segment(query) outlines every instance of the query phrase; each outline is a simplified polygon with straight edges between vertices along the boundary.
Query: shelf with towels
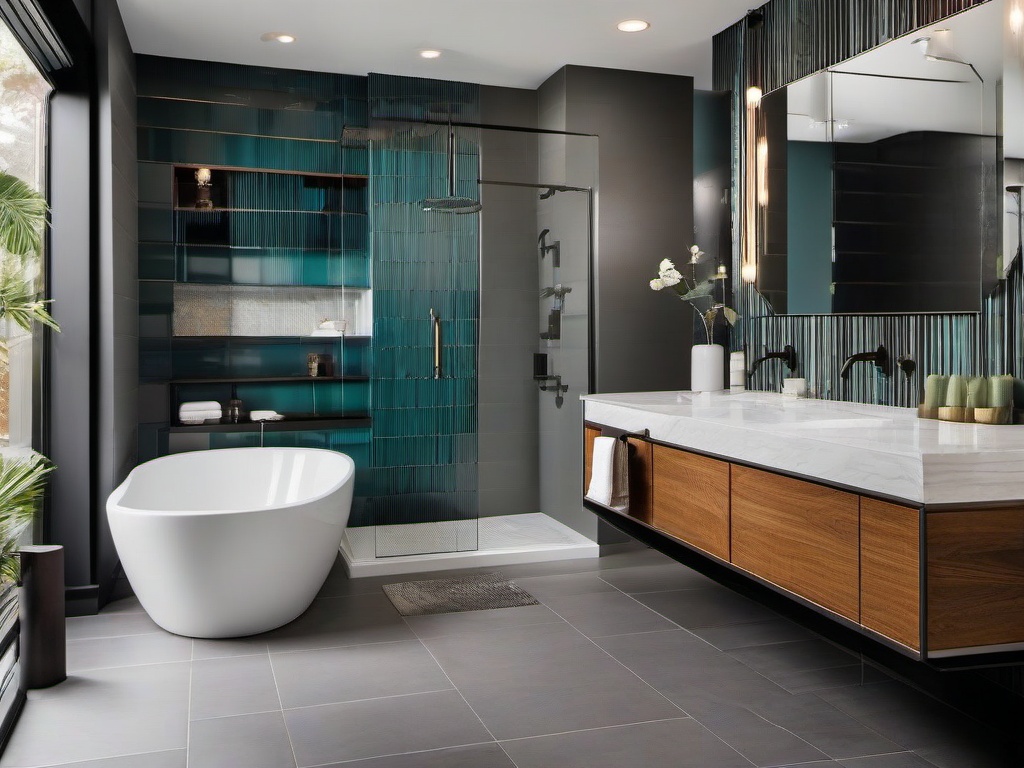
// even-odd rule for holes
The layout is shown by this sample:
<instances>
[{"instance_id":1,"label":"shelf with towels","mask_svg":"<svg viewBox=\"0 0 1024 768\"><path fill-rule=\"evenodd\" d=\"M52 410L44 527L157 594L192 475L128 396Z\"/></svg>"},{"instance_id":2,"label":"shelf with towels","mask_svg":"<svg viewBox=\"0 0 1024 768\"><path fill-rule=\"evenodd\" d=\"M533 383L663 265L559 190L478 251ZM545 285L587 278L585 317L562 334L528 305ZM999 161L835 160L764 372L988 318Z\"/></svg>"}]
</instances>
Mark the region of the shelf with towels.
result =
<instances>
[{"instance_id":1,"label":"shelf with towels","mask_svg":"<svg viewBox=\"0 0 1024 768\"><path fill-rule=\"evenodd\" d=\"M166 428L169 433L203 432L260 432L299 431L310 431L369 428L372 424L371 416L330 416L287 415L281 420L260 422L242 421L235 423L221 421L216 423L192 425L173 425Z\"/></svg>"}]
</instances>

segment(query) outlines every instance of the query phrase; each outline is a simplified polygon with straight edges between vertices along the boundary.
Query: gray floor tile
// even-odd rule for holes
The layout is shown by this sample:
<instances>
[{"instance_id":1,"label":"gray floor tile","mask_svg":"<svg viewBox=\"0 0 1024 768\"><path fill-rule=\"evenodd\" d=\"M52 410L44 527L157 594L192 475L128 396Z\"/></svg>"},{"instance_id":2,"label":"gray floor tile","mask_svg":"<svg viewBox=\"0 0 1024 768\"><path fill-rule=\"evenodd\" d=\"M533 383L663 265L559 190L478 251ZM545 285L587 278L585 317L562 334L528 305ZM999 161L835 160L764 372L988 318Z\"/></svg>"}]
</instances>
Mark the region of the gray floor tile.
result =
<instances>
[{"instance_id":1,"label":"gray floor tile","mask_svg":"<svg viewBox=\"0 0 1024 768\"><path fill-rule=\"evenodd\" d=\"M187 749L156 752L95 760L82 761L54 766L50 768L186 768L187 760Z\"/></svg>"},{"instance_id":2,"label":"gray floor tile","mask_svg":"<svg viewBox=\"0 0 1024 768\"><path fill-rule=\"evenodd\" d=\"M505 749L519 768L620 768L627 766L654 768L747 768L750 763L709 731L689 718L575 732L502 742Z\"/></svg>"},{"instance_id":3,"label":"gray floor tile","mask_svg":"<svg viewBox=\"0 0 1024 768\"><path fill-rule=\"evenodd\" d=\"M194 639L192 660L198 660L253 655L266 655L268 651L267 643L263 635L249 637L221 639Z\"/></svg>"},{"instance_id":4,"label":"gray floor tile","mask_svg":"<svg viewBox=\"0 0 1024 768\"><path fill-rule=\"evenodd\" d=\"M921 758L927 761L928 768L998 768L1018 768L1024 764L1024 757L1021 753L1021 747L1013 748L1002 738L989 735L972 738L965 735L960 744L945 744L919 748L916 752Z\"/></svg>"},{"instance_id":5,"label":"gray floor tile","mask_svg":"<svg viewBox=\"0 0 1024 768\"><path fill-rule=\"evenodd\" d=\"M271 655L273 667L283 706L288 709L373 698L452 689L451 682L419 641L407 641L275 654Z\"/></svg>"},{"instance_id":6,"label":"gray floor tile","mask_svg":"<svg viewBox=\"0 0 1024 768\"><path fill-rule=\"evenodd\" d=\"M778 683L793 694L814 692L833 688L876 684L891 681L893 678L877 668L867 663L860 663L854 665L822 669L816 669L790 672L778 678Z\"/></svg>"},{"instance_id":7,"label":"gray floor tile","mask_svg":"<svg viewBox=\"0 0 1024 768\"><path fill-rule=\"evenodd\" d=\"M816 635L810 631L791 621L779 618L774 620L759 622L721 626L693 628L693 633L710 643L718 649L727 651L747 647L802 640L815 639Z\"/></svg>"},{"instance_id":8,"label":"gray floor tile","mask_svg":"<svg viewBox=\"0 0 1024 768\"><path fill-rule=\"evenodd\" d=\"M943 748L957 751L974 749L982 755L984 746L993 741L992 735L973 721L949 707L897 681L867 686L826 689L814 694L898 744L903 749L918 751L928 748L941 752Z\"/></svg>"},{"instance_id":9,"label":"gray floor tile","mask_svg":"<svg viewBox=\"0 0 1024 768\"><path fill-rule=\"evenodd\" d=\"M191 659L192 645L191 639L162 632L150 634L107 638L75 640L67 642L67 667L69 674L92 669L187 661Z\"/></svg>"},{"instance_id":10,"label":"gray floor tile","mask_svg":"<svg viewBox=\"0 0 1024 768\"><path fill-rule=\"evenodd\" d=\"M602 638L596 641L603 649L691 715L697 716L692 707L707 700L746 707L756 703L768 708L790 696L784 690L737 660L703 642L685 630L679 630Z\"/></svg>"},{"instance_id":11,"label":"gray floor tile","mask_svg":"<svg viewBox=\"0 0 1024 768\"><path fill-rule=\"evenodd\" d=\"M152 621L146 613L142 612L127 612L68 618L66 624L66 632L68 641L76 640L126 636L165 632Z\"/></svg>"},{"instance_id":12,"label":"gray floor tile","mask_svg":"<svg viewBox=\"0 0 1024 768\"><path fill-rule=\"evenodd\" d=\"M381 592L374 594L353 595L345 597L319 599L299 618L286 626L260 636L268 643L270 651L304 650L379 642L389 642L414 639L413 634L386 596Z\"/></svg>"},{"instance_id":13,"label":"gray floor tile","mask_svg":"<svg viewBox=\"0 0 1024 768\"><path fill-rule=\"evenodd\" d=\"M225 768L229 767L248 768L295 768L295 762L281 711L196 721L191 726L189 750L189 768Z\"/></svg>"},{"instance_id":14,"label":"gray floor tile","mask_svg":"<svg viewBox=\"0 0 1024 768\"><path fill-rule=\"evenodd\" d=\"M698 589L717 586L715 582L693 570L673 561L651 565L604 570L601 571L601 578L621 591L628 593L639 593Z\"/></svg>"},{"instance_id":15,"label":"gray floor tile","mask_svg":"<svg viewBox=\"0 0 1024 768\"><path fill-rule=\"evenodd\" d=\"M433 638L423 641L484 723L498 740L678 717L679 710L569 626L560 624L522 627L480 635Z\"/></svg>"},{"instance_id":16,"label":"gray floor tile","mask_svg":"<svg viewBox=\"0 0 1024 768\"><path fill-rule=\"evenodd\" d=\"M852 674L860 674L862 664L859 657L824 640L812 639L734 649L728 653L791 692L797 693L828 687L830 679L823 671L843 667L854 668ZM866 673L875 683L883 678Z\"/></svg>"},{"instance_id":17,"label":"gray floor tile","mask_svg":"<svg viewBox=\"0 0 1024 768\"><path fill-rule=\"evenodd\" d=\"M593 637L673 629L678 628L674 624L629 596L616 591L600 593L547 598L545 603L557 614L589 637Z\"/></svg>"},{"instance_id":18,"label":"gray floor tile","mask_svg":"<svg viewBox=\"0 0 1024 768\"><path fill-rule=\"evenodd\" d=\"M503 749L495 743L450 748L382 757L335 764L321 768L516 768Z\"/></svg>"},{"instance_id":19,"label":"gray floor tile","mask_svg":"<svg viewBox=\"0 0 1024 768\"><path fill-rule=\"evenodd\" d=\"M190 718L196 720L241 715L280 710L281 706L269 657L265 654L256 656L245 656L197 661L192 663L191 697Z\"/></svg>"},{"instance_id":20,"label":"gray floor tile","mask_svg":"<svg viewBox=\"0 0 1024 768\"><path fill-rule=\"evenodd\" d=\"M499 609L405 617L406 622L418 638L426 638L469 634L522 626L545 624L561 624L565 622L545 605L536 605Z\"/></svg>"},{"instance_id":21,"label":"gray floor tile","mask_svg":"<svg viewBox=\"0 0 1024 768\"><path fill-rule=\"evenodd\" d=\"M695 719L757 766L775 766L788 763L798 763L825 760L828 756L796 735L768 721L744 707L709 701L693 707Z\"/></svg>"},{"instance_id":22,"label":"gray floor tile","mask_svg":"<svg viewBox=\"0 0 1024 768\"><path fill-rule=\"evenodd\" d=\"M338 762L494 741L457 691L384 698L289 710L284 713L299 766L317 766Z\"/></svg>"},{"instance_id":23,"label":"gray floor tile","mask_svg":"<svg viewBox=\"0 0 1024 768\"><path fill-rule=\"evenodd\" d=\"M759 712L766 719L791 731L834 759L839 760L905 751L905 747L889 739L847 714L823 702L814 694L790 695L783 705L778 705Z\"/></svg>"},{"instance_id":24,"label":"gray floor tile","mask_svg":"<svg viewBox=\"0 0 1024 768\"><path fill-rule=\"evenodd\" d=\"M902 752L892 754L838 761L840 765L844 768L935 768L932 764L911 752Z\"/></svg>"},{"instance_id":25,"label":"gray floor tile","mask_svg":"<svg viewBox=\"0 0 1024 768\"><path fill-rule=\"evenodd\" d=\"M849 666L860 662L859 656L822 639L811 639L742 648L729 651L730 655L740 660L768 677L789 672L810 669L823 669L834 667Z\"/></svg>"},{"instance_id":26,"label":"gray floor tile","mask_svg":"<svg viewBox=\"0 0 1024 768\"><path fill-rule=\"evenodd\" d=\"M594 560L599 570L606 571L654 565L680 565L677 561L653 548L645 547L626 547L623 551L605 555Z\"/></svg>"},{"instance_id":27,"label":"gray floor tile","mask_svg":"<svg viewBox=\"0 0 1024 768\"><path fill-rule=\"evenodd\" d=\"M180 749L186 747L188 711L189 664L176 663L94 670L76 674L54 687L31 692L18 724L0 762L4 767L48 765L125 755Z\"/></svg>"},{"instance_id":28,"label":"gray floor tile","mask_svg":"<svg viewBox=\"0 0 1024 768\"><path fill-rule=\"evenodd\" d=\"M584 573L518 578L514 580L517 585L526 590L543 602L548 598L616 591L614 587L604 580L595 572L584 572Z\"/></svg>"},{"instance_id":29,"label":"gray floor tile","mask_svg":"<svg viewBox=\"0 0 1024 768\"><path fill-rule=\"evenodd\" d=\"M639 601L681 626L691 628L761 622L778 618L777 614L755 602L725 588L716 586L711 588L643 593L634 595Z\"/></svg>"}]
</instances>

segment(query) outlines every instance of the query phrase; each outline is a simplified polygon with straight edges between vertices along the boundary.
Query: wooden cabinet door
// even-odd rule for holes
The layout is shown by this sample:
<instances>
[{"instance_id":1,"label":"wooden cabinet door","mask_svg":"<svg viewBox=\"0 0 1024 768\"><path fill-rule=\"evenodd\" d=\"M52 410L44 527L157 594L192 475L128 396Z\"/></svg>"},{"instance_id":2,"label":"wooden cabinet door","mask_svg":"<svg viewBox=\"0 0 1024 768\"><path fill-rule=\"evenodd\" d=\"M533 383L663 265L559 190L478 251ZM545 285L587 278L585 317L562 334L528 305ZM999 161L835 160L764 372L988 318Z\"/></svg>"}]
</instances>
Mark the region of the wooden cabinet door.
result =
<instances>
[{"instance_id":1,"label":"wooden cabinet door","mask_svg":"<svg viewBox=\"0 0 1024 768\"><path fill-rule=\"evenodd\" d=\"M653 526L685 542L726 561L730 558L730 538L729 463L681 450L654 444L653 449Z\"/></svg>"},{"instance_id":2,"label":"wooden cabinet door","mask_svg":"<svg viewBox=\"0 0 1024 768\"><path fill-rule=\"evenodd\" d=\"M927 561L928 651L1024 642L1024 508L929 512L926 517Z\"/></svg>"},{"instance_id":3,"label":"wooden cabinet door","mask_svg":"<svg viewBox=\"0 0 1024 768\"><path fill-rule=\"evenodd\" d=\"M859 496L752 468L734 465L732 471L732 562L737 566L853 621L859 621Z\"/></svg>"},{"instance_id":4,"label":"wooden cabinet door","mask_svg":"<svg viewBox=\"0 0 1024 768\"><path fill-rule=\"evenodd\" d=\"M918 509L861 497L860 507L861 521L860 559L861 573L861 622L863 626L913 649L919 651L921 647L920 630L920 513Z\"/></svg>"}]
</instances>

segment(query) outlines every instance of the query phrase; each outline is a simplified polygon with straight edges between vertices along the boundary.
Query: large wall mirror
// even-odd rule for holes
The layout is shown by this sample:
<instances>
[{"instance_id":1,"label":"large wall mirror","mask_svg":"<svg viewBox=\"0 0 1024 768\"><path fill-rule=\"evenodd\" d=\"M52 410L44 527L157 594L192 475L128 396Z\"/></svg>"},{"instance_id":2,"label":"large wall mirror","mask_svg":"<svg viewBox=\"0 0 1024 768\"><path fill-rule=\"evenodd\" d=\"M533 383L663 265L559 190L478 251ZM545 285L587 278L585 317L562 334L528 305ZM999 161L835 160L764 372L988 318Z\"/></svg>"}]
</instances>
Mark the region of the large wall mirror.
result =
<instances>
[{"instance_id":1,"label":"large wall mirror","mask_svg":"<svg viewBox=\"0 0 1024 768\"><path fill-rule=\"evenodd\" d=\"M757 288L776 314L977 312L1018 249L1020 187L1024 174L1024 138L1024 78L1003 72L1020 65L1020 57L1006 54L1012 43L1007 0L992 0L763 96L758 111L758 132L767 142L766 180L760 183ZM1002 124L1008 125L1003 169Z\"/></svg>"}]
</instances>

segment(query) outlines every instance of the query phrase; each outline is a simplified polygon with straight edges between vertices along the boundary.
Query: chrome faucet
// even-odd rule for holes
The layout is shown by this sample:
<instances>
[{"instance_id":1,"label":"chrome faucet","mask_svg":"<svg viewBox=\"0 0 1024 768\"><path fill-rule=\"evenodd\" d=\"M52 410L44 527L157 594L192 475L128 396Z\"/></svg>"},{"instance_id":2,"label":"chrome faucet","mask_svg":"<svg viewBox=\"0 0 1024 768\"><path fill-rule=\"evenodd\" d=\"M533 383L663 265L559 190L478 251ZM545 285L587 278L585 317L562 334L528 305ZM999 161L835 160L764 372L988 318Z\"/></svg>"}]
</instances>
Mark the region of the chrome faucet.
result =
<instances>
[{"instance_id":1,"label":"chrome faucet","mask_svg":"<svg viewBox=\"0 0 1024 768\"><path fill-rule=\"evenodd\" d=\"M748 378L752 377L760 365L764 362L771 359L782 359L790 372L794 372L797 367L796 351L792 345L786 345L782 351L778 352L770 352L752 361L749 371L747 373Z\"/></svg>"},{"instance_id":2,"label":"chrome faucet","mask_svg":"<svg viewBox=\"0 0 1024 768\"><path fill-rule=\"evenodd\" d=\"M840 371L840 377L844 380L848 379L849 375L849 371L853 364L857 362L871 362L886 375L890 375L890 360L888 352L884 346L880 344L876 351L857 353L846 358Z\"/></svg>"}]
</instances>

